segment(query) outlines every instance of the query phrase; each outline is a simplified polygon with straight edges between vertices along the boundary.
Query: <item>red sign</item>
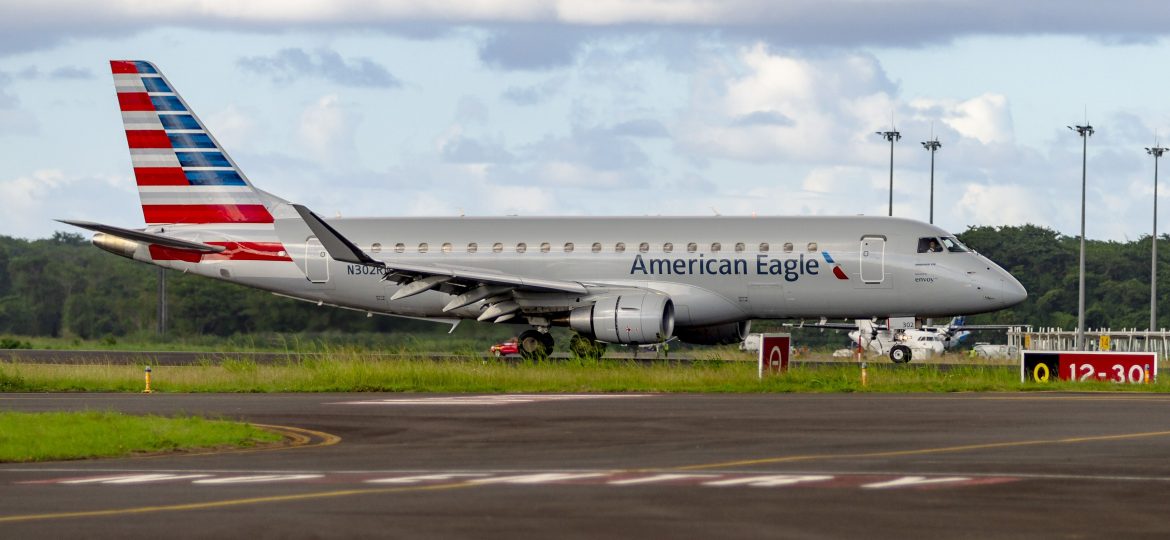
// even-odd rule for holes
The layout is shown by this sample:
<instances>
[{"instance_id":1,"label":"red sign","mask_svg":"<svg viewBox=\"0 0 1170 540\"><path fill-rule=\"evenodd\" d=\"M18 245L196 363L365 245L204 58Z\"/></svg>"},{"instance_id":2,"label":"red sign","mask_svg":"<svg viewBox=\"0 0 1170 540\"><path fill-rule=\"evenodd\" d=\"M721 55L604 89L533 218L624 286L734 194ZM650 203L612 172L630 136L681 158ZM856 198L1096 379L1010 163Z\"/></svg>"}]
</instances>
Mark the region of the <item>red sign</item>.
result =
<instances>
[{"instance_id":1,"label":"red sign","mask_svg":"<svg viewBox=\"0 0 1170 540\"><path fill-rule=\"evenodd\" d=\"M1157 353L1131 353L1106 351L1098 352L1036 351L1024 351L1021 362L1021 377L1023 381L1044 382L1051 380L1076 381L1106 381L1141 384L1154 381L1157 373Z\"/></svg>"},{"instance_id":2,"label":"red sign","mask_svg":"<svg viewBox=\"0 0 1170 540\"><path fill-rule=\"evenodd\" d=\"M761 378L766 374L779 374L787 371L789 364L789 358L791 339L789 334L762 334L759 351L759 374Z\"/></svg>"}]
</instances>

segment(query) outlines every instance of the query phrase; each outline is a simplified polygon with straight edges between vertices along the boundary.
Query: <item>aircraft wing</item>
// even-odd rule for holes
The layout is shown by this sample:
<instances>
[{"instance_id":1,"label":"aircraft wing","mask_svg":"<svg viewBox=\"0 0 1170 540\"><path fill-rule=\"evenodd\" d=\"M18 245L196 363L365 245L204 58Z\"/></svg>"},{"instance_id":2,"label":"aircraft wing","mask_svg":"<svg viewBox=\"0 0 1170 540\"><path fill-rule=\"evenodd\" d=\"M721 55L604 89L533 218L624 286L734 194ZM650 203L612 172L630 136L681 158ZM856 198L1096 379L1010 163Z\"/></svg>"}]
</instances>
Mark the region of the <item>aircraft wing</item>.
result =
<instances>
[{"instance_id":1,"label":"aircraft wing","mask_svg":"<svg viewBox=\"0 0 1170 540\"><path fill-rule=\"evenodd\" d=\"M482 299L516 290L524 290L538 292L560 292L574 294L588 294L586 287L578 282L527 277L481 269L438 264L419 264L377 260L368 255L321 218L302 205L293 204L294 208L321 242L323 246L334 260L380 268L384 271L387 279L392 279L405 284L391 299L403 298L437 288L453 294L457 292L478 290L482 293L491 293L457 306L458 298L446 310L458 308ZM465 299L480 295L469 292Z\"/></svg>"},{"instance_id":2,"label":"aircraft wing","mask_svg":"<svg viewBox=\"0 0 1170 540\"><path fill-rule=\"evenodd\" d=\"M952 330L993 330L998 329L1003 330L1022 327L1027 325L1018 324L1014 325L1003 324L1001 325L963 325L946 327Z\"/></svg>"},{"instance_id":3,"label":"aircraft wing","mask_svg":"<svg viewBox=\"0 0 1170 540\"><path fill-rule=\"evenodd\" d=\"M811 328L828 329L851 330L859 330L859 325L855 322L828 322L823 320L815 323L807 323L803 321L797 324L787 323L784 326L796 328ZM884 329L884 325L876 325L877 328Z\"/></svg>"}]
</instances>

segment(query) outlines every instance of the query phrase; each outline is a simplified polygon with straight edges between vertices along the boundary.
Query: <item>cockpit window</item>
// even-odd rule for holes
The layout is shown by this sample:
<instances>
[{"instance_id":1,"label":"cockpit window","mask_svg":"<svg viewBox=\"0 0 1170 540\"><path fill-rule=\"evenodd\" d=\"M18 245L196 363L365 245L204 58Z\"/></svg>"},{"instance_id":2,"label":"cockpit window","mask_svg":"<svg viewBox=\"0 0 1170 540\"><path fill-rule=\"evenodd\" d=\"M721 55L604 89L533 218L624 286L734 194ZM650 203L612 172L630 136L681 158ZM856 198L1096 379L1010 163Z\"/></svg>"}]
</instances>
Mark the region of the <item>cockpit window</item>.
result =
<instances>
[{"instance_id":1,"label":"cockpit window","mask_svg":"<svg viewBox=\"0 0 1170 540\"><path fill-rule=\"evenodd\" d=\"M947 250L951 252L969 252L971 250L957 239L953 237L944 237L942 241Z\"/></svg>"},{"instance_id":2,"label":"cockpit window","mask_svg":"<svg viewBox=\"0 0 1170 540\"><path fill-rule=\"evenodd\" d=\"M924 237L919 239L917 250L918 253L934 253L943 251L943 247L938 238L932 237Z\"/></svg>"}]
</instances>

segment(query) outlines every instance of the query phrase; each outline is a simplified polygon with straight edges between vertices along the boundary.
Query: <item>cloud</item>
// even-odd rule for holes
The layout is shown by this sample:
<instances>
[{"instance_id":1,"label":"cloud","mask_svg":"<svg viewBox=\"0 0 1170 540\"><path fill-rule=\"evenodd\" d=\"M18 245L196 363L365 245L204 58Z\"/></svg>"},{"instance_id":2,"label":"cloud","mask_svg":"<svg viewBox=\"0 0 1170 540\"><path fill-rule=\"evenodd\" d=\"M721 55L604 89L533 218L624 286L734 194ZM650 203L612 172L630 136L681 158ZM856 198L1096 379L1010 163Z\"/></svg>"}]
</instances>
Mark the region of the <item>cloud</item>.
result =
<instances>
[{"instance_id":1,"label":"cloud","mask_svg":"<svg viewBox=\"0 0 1170 540\"><path fill-rule=\"evenodd\" d=\"M140 203L134 191L134 181L126 176L77 175L58 169L39 169L27 174L7 179L0 179L0 200L5 200L5 211L0 214L0 234L18 237L33 238L46 235L46 230L61 230L65 227L52 222L52 218L73 218L115 223L125 223L132 217L141 216Z\"/></svg>"},{"instance_id":2,"label":"cloud","mask_svg":"<svg viewBox=\"0 0 1170 540\"><path fill-rule=\"evenodd\" d=\"M566 82L565 76L557 76L550 79L539 84L528 86L509 86L501 95L502 98L516 105L525 106L537 105L546 101L560 92Z\"/></svg>"},{"instance_id":3,"label":"cloud","mask_svg":"<svg viewBox=\"0 0 1170 540\"><path fill-rule=\"evenodd\" d=\"M922 99L910 101L909 105L919 116L926 117L933 116L952 128L963 136L972 138L984 143L1011 142L1014 137L1012 120L1007 97L998 94L986 93L968 100L934 100Z\"/></svg>"},{"instance_id":4,"label":"cloud","mask_svg":"<svg viewBox=\"0 0 1170 540\"><path fill-rule=\"evenodd\" d=\"M773 126L792 126L794 123L792 119L785 115L776 111L755 111L738 117L732 120L732 124L738 126L772 125Z\"/></svg>"},{"instance_id":5,"label":"cloud","mask_svg":"<svg viewBox=\"0 0 1170 540\"><path fill-rule=\"evenodd\" d=\"M580 44L585 38L586 32L580 29L558 25L533 25L514 25L496 29L480 46L479 57L485 64L501 69L524 70L547 70L572 64L576 57Z\"/></svg>"},{"instance_id":6,"label":"cloud","mask_svg":"<svg viewBox=\"0 0 1170 540\"><path fill-rule=\"evenodd\" d=\"M341 103L336 94L324 95L302 112L298 129L298 135L303 148L319 162L346 165L353 163L355 154L354 131L356 120Z\"/></svg>"},{"instance_id":7,"label":"cloud","mask_svg":"<svg viewBox=\"0 0 1170 540\"><path fill-rule=\"evenodd\" d=\"M639 118L618 123L609 129L610 133L621 136L652 138L668 137L669 134L665 126L657 120L650 118Z\"/></svg>"},{"instance_id":8,"label":"cloud","mask_svg":"<svg viewBox=\"0 0 1170 540\"><path fill-rule=\"evenodd\" d=\"M897 87L886 75L877 59L868 54L848 53L808 56L774 52L763 42L742 48L729 60L718 58L694 73L689 107L680 118L676 132L679 145L687 151L706 156L745 161L827 162L843 159L838 149L843 145L862 144L875 128L889 124L889 114L897 107ZM875 161L879 154L845 155L844 159L851 162Z\"/></svg>"},{"instance_id":9,"label":"cloud","mask_svg":"<svg viewBox=\"0 0 1170 540\"><path fill-rule=\"evenodd\" d=\"M450 163L461 163L465 164L480 163L507 163L515 158L502 146L497 144L484 142L461 136L457 136L444 142L441 149L441 157L443 161Z\"/></svg>"},{"instance_id":10,"label":"cloud","mask_svg":"<svg viewBox=\"0 0 1170 540\"><path fill-rule=\"evenodd\" d=\"M36 80L40 79L61 80L82 80L91 79L95 76L89 69L73 66L63 66L55 68L47 74L42 73L38 66L27 66L16 74L18 78L24 80Z\"/></svg>"},{"instance_id":11,"label":"cloud","mask_svg":"<svg viewBox=\"0 0 1170 540\"><path fill-rule=\"evenodd\" d=\"M259 0L242 3L229 0L178 0L160 3L137 0L107 2L64 0L56 2L9 2L0 23L0 54L41 49L72 39L92 37L118 37L164 27L261 32L296 30L333 31L340 29L370 30L430 39L454 28L473 26L493 33L480 50L483 61L507 69L547 69L572 63L582 43L609 33L642 33L675 29L704 35L715 31L744 40L764 40L780 46L823 46L830 47L893 46L913 47L950 42L963 37L986 35L1083 35L1111 44L1148 43L1169 33L1170 11L1151 9L1149 2L1101 2L1094 0L1035 0L1027 2L987 2L983 0L953 0L931 3L912 0L799 0L780 2L769 0L601 0L584 2L576 0L437 0L419 3L402 0L357 1Z\"/></svg>"},{"instance_id":12,"label":"cloud","mask_svg":"<svg viewBox=\"0 0 1170 540\"><path fill-rule=\"evenodd\" d=\"M368 58L357 58L346 60L337 52L326 49L318 49L310 53L298 48L285 48L270 56L256 56L240 58L237 63L242 68L248 71L269 77L276 83L287 83L305 77L324 79L343 86L389 88L398 88L403 84L384 67Z\"/></svg>"}]
</instances>

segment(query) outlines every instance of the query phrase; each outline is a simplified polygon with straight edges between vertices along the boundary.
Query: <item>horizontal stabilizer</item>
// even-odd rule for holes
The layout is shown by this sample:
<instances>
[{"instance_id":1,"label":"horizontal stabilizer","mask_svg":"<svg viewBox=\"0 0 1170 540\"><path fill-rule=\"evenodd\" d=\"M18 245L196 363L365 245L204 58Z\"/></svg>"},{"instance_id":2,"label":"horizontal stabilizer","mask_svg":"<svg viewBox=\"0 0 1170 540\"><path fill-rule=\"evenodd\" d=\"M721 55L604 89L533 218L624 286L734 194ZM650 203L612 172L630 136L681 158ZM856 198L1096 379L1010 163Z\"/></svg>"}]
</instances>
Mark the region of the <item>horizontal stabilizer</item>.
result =
<instances>
[{"instance_id":1,"label":"horizontal stabilizer","mask_svg":"<svg viewBox=\"0 0 1170 540\"><path fill-rule=\"evenodd\" d=\"M59 222L94 231L104 233L123 238L161 246L203 253L219 253L225 251L227 247L194 242L157 234L136 230L128 229L86 221L66 220L56 220Z\"/></svg>"}]
</instances>

